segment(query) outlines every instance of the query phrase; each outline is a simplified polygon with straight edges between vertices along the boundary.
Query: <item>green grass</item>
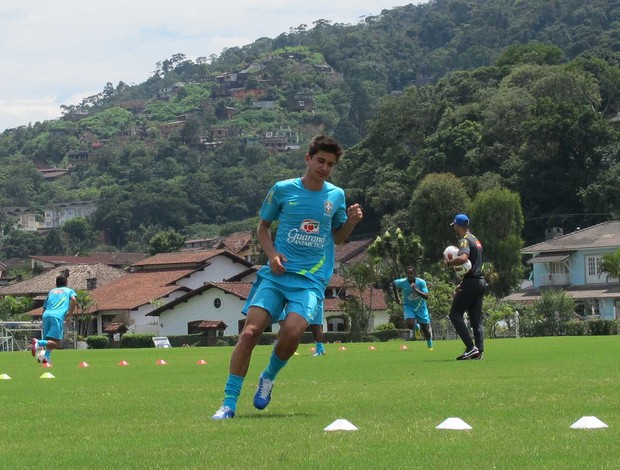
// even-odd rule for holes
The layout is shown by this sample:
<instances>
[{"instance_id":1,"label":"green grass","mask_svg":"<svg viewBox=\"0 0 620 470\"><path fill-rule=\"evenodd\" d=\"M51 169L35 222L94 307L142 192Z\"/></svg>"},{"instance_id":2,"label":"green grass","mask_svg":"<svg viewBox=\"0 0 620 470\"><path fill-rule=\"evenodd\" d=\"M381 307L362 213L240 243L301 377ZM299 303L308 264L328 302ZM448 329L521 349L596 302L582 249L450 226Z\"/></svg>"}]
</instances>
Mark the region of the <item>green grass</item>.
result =
<instances>
[{"instance_id":1,"label":"green grass","mask_svg":"<svg viewBox=\"0 0 620 470\"><path fill-rule=\"evenodd\" d=\"M327 357L312 358L305 344L278 377L270 406L264 412L253 409L252 400L257 376L266 364L271 347L257 347L239 404L237 418L217 423L209 419L221 403L231 348L197 348L66 351L55 352L53 369L42 369L28 353L0 353L0 374L8 374L13 380L0 380L0 468L142 469L147 468L277 468L342 469L451 468L455 469L522 468L560 469L573 468L620 468L620 337L614 336L489 340L484 361L454 361L462 349L459 341L436 341L434 352L427 352L423 342L408 343L408 351L400 351L401 342L375 343L377 351L368 351L368 344L346 344L347 351L339 351L336 345L327 345ZM569 428L578 418L595 415L610 427L598 430L574 430ZM470 431L436 430L436 426L448 417L460 417L474 428ZM354 432L323 432L324 428L338 418L347 419L360 429ZM57 378L49 380L39 378L47 370ZM122 358L130 362L128 368L116 365ZM205 367L195 364L201 357L209 362ZM169 362L166 366L155 365L161 357ZM88 368L77 367L82 360L92 365Z\"/></svg>"}]
</instances>

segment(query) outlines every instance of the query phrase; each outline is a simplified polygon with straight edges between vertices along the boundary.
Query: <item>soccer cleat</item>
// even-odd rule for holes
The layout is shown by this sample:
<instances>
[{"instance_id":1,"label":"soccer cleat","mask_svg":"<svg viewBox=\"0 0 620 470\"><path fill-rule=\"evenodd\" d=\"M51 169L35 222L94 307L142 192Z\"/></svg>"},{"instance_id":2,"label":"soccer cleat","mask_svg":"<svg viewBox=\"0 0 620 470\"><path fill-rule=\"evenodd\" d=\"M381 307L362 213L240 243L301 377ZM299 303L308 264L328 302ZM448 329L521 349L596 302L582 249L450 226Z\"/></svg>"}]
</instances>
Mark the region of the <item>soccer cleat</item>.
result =
<instances>
[{"instance_id":1,"label":"soccer cleat","mask_svg":"<svg viewBox=\"0 0 620 470\"><path fill-rule=\"evenodd\" d=\"M37 339L33 338L32 339L29 348L32 355L34 358L36 355L36 354L38 347L38 343Z\"/></svg>"},{"instance_id":2,"label":"soccer cleat","mask_svg":"<svg viewBox=\"0 0 620 470\"><path fill-rule=\"evenodd\" d=\"M434 351L435 350L431 347L430 347L426 349L430 352Z\"/></svg>"},{"instance_id":3,"label":"soccer cleat","mask_svg":"<svg viewBox=\"0 0 620 470\"><path fill-rule=\"evenodd\" d=\"M322 356L326 354L325 351L326 350L320 350L316 351L313 355L314 356Z\"/></svg>"},{"instance_id":4,"label":"soccer cleat","mask_svg":"<svg viewBox=\"0 0 620 470\"><path fill-rule=\"evenodd\" d=\"M415 338L416 340L420 340L422 339L422 335L420 329L415 329Z\"/></svg>"},{"instance_id":5,"label":"soccer cleat","mask_svg":"<svg viewBox=\"0 0 620 470\"><path fill-rule=\"evenodd\" d=\"M474 346L474 347L469 350L466 349L463 354L462 354L455 359L457 360L464 360L477 359L480 355L478 348Z\"/></svg>"},{"instance_id":6,"label":"soccer cleat","mask_svg":"<svg viewBox=\"0 0 620 470\"><path fill-rule=\"evenodd\" d=\"M48 364L49 362L49 361L45 356L42 361L42 364Z\"/></svg>"},{"instance_id":7,"label":"soccer cleat","mask_svg":"<svg viewBox=\"0 0 620 470\"><path fill-rule=\"evenodd\" d=\"M482 352L479 352L479 355L475 357L470 358L473 360L480 360L484 359L484 356Z\"/></svg>"},{"instance_id":8,"label":"soccer cleat","mask_svg":"<svg viewBox=\"0 0 620 470\"><path fill-rule=\"evenodd\" d=\"M214 420L223 420L233 418L235 415L235 413L230 407L226 406L221 406L212 417L211 419Z\"/></svg>"},{"instance_id":9,"label":"soccer cleat","mask_svg":"<svg viewBox=\"0 0 620 470\"><path fill-rule=\"evenodd\" d=\"M269 379L265 378L264 379L261 374L259 378L258 388L255 394L253 403L255 407L260 410L265 409L270 402L273 386L275 382Z\"/></svg>"}]
</instances>

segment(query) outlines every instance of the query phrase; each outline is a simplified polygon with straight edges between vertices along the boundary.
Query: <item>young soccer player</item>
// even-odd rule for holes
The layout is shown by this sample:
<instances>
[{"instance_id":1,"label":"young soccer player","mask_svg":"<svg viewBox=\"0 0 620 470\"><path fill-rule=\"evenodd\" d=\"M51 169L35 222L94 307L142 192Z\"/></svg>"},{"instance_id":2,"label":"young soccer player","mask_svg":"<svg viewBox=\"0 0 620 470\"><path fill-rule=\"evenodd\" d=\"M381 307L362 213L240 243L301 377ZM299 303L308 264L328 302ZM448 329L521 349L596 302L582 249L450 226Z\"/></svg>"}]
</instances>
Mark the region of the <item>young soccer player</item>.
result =
<instances>
[{"instance_id":1,"label":"young soccer player","mask_svg":"<svg viewBox=\"0 0 620 470\"><path fill-rule=\"evenodd\" d=\"M396 300L400 305L401 301L398 291L402 291L402 302L404 313L405 323L408 329L414 330L419 325L423 333L427 343L427 347L429 351L433 350L431 321L427 305L427 301L429 296L426 281L420 278L416 277L416 269L412 266L407 266L406 271L407 277L394 280L392 283L394 290Z\"/></svg>"},{"instance_id":2,"label":"young soccer player","mask_svg":"<svg viewBox=\"0 0 620 470\"><path fill-rule=\"evenodd\" d=\"M217 420L235 417L238 399L254 348L265 327L279 317L283 310L285 315L278 340L266 368L260 375L253 405L258 409L263 409L269 404L276 377L296 350L303 333L316 316L317 306L323 298L326 285L332 274L334 262L334 244L343 243L363 216L361 208L357 203L346 209L344 191L327 181L344 150L334 139L324 136L317 136L311 142L305 158L306 171L303 177L278 182L269 191L262 205L257 233L259 241L269 260L268 265L259 270L260 282L253 296L244 328L232 353L223 404L211 418ZM278 228L274 243L271 238L271 224L278 221Z\"/></svg>"},{"instance_id":3,"label":"young soccer player","mask_svg":"<svg viewBox=\"0 0 620 470\"><path fill-rule=\"evenodd\" d=\"M67 286L68 282L67 277L61 275L56 278L56 288L51 290L48 294L43 306L43 340L32 339L30 349L33 356L36 356L37 348L45 348L45 356L43 362L48 364L51 360L51 354L53 349L62 349L62 341L64 334L64 322L67 314L72 315L76 305L76 295L75 291Z\"/></svg>"}]
</instances>

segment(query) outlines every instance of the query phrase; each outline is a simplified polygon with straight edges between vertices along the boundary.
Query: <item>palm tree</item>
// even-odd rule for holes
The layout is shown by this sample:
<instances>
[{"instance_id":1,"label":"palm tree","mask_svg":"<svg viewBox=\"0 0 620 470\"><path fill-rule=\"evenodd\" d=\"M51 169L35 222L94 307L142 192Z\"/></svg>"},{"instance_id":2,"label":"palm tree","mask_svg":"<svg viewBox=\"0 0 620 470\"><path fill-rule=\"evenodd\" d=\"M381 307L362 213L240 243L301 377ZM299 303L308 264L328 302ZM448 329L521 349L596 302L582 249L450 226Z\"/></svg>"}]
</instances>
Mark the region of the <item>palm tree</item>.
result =
<instances>
[{"instance_id":1,"label":"palm tree","mask_svg":"<svg viewBox=\"0 0 620 470\"><path fill-rule=\"evenodd\" d=\"M620 248L614 252L605 254L602 257L600 268L601 272L607 273L607 281L610 278L615 278L616 280L620 280Z\"/></svg>"}]
</instances>

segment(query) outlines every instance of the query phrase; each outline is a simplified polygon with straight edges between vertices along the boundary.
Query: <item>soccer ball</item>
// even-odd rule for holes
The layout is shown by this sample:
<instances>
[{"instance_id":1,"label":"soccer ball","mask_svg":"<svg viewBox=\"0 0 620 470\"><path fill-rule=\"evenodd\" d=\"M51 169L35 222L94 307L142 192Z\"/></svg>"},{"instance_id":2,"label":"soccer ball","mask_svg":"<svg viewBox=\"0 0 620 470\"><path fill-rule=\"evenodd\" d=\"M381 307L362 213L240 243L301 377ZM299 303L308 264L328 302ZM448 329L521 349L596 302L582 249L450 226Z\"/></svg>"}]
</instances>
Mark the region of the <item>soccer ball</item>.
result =
<instances>
[{"instance_id":1,"label":"soccer ball","mask_svg":"<svg viewBox=\"0 0 620 470\"><path fill-rule=\"evenodd\" d=\"M457 266L453 266L454 271L459 277L463 277L466 273L470 271L472 267L471 261L467 260L465 263ZM443 255L446 260L452 259L458 256L458 248L455 246L449 246L444 249Z\"/></svg>"},{"instance_id":2,"label":"soccer ball","mask_svg":"<svg viewBox=\"0 0 620 470\"><path fill-rule=\"evenodd\" d=\"M470 271L472 267L472 262L468 260L463 264L453 267L454 270L459 277L462 277Z\"/></svg>"},{"instance_id":3,"label":"soccer ball","mask_svg":"<svg viewBox=\"0 0 620 470\"><path fill-rule=\"evenodd\" d=\"M443 253L444 259L448 260L454 258L458 255L458 248L455 246L449 246L447 247L446 247Z\"/></svg>"},{"instance_id":4,"label":"soccer ball","mask_svg":"<svg viewBox=\"0 0 620 470\"><path fill-rule=\"evenodd\" d=\"M36 359L39 363L43 363L43 362L45 358L45 349L42 349L38 351L36 355Z\"/></svg>"}]
</instances>

